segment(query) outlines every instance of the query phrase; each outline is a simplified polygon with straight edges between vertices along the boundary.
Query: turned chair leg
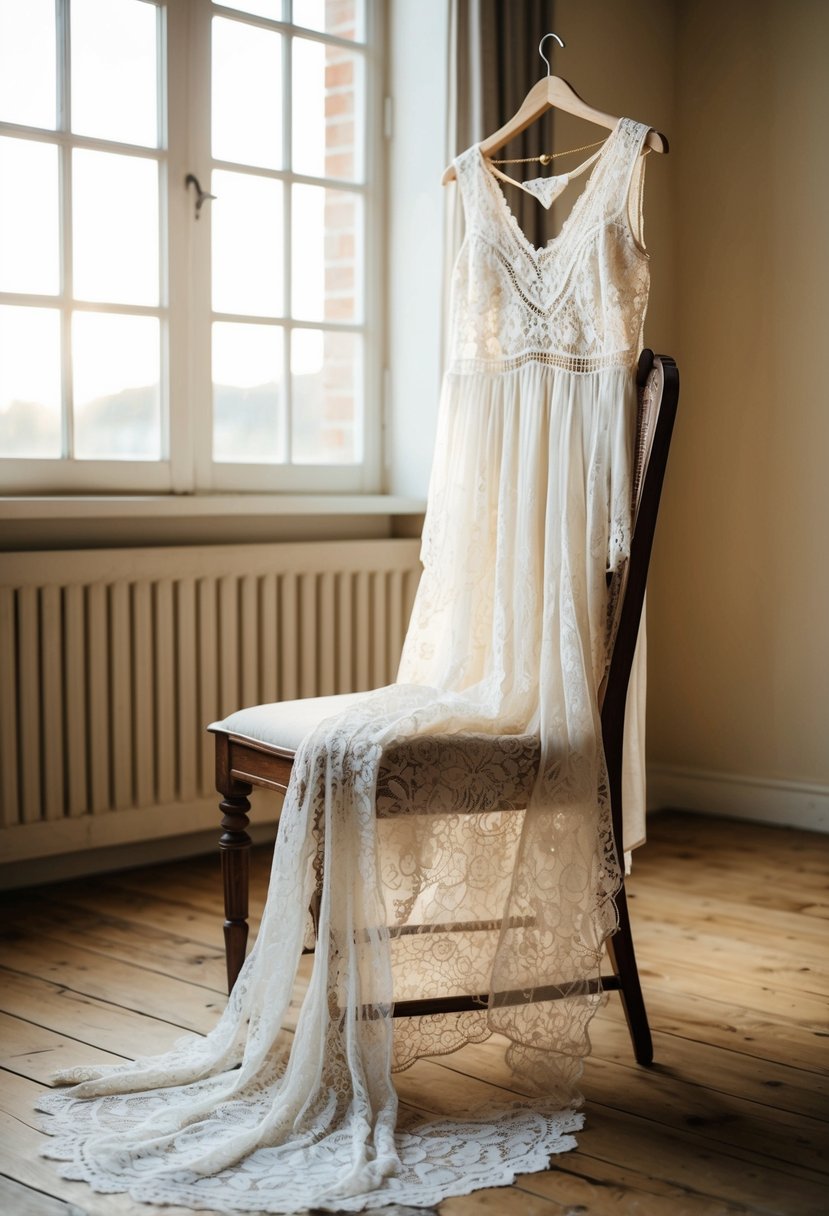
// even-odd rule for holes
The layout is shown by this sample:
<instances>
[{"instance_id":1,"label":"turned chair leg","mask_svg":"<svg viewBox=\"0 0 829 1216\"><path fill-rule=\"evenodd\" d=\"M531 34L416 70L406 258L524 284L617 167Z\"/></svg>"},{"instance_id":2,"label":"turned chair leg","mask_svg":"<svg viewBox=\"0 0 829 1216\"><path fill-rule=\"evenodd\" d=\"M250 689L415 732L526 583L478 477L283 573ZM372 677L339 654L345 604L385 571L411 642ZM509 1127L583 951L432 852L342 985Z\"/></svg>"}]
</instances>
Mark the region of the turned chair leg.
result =
<instances>
[{"instance_id":1,"label":"turned chair leg","mask_svg":"<svg viewBox=\"0 0 829 1216\"><path fill-rule=\"evenodd\" d=\"M248 930L248 905L251 838L248 834L250 804L248 797L253 786L232 776L229 740L227 735L217 731L215 736L216 748L216 788L223 796L220 804L222 834L219 841L222 869L225 913L224 932L228 985L228 993L232 990L245 959Z\"/></svg>"},{"instance_id":2,"label":"turned chair leg","mask_svg":"<svg viewBox=\"0 0 829 1216\"><path fill-rule=\"evenodd\" d=\"M251 839L246 830L249 824L250 803L246 795L251 792L251 786L237 783L233 793L228 792L220 803L222 833L219 843L221 854L225 912L224 931L228 985L228 993L232 990L245 959L248 930L249 869Z\"/></svg>"},{"instance_id":3,"label":"turned chair leg","mask_svg":"<svg viewBox=\"0 0 829 1216\"><path fill-rule=\"evenodd\" d=\"M607 940L608 957L620 984L620 992L624 1011L637 1062L646 1066L653 1062L653 1045L636 963L626 893L623 887L616 896L619 925L617 932Z\"/></svg>"}]
</instances>

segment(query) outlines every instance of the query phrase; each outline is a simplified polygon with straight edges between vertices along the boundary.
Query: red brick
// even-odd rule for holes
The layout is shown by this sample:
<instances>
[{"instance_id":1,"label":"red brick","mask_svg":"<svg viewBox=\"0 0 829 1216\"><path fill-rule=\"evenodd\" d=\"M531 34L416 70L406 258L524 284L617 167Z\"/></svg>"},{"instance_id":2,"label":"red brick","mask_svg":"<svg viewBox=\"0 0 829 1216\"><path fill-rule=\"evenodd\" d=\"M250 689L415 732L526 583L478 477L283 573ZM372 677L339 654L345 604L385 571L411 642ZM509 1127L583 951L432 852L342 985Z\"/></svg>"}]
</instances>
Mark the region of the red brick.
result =
<instances>
[{"instance_id":1,"label":"red brick","mask_svg":"<svg viewBox=\"0 0 829 1216\"><path fill-rule=\"evenodd\" d=\"M326 7L326 28L331 29L334 25L349 24L356 24L357 6L353 0L327 0Z\"/></svg>"},{"instance_id":2,"label":"red brick","mask_svg":"<svg viewBox=\"0 0 829 1216\"><path fill-rule=\"evenodd\" d=\"M326 65L325 74L325 83L326 89L352 84L354 75L354 70L353 60L350 58L344 61Z\"/></svg>"},{"instance_id":3,"label":"red brick","mask_svg":"<svg viewBox=\"0 0 829 1216\"><path fill-rule=\"evenodd\" d=\"M325 140L327 149L346 147L350 148L354 142L354 133L355 129L353 121L348 118L344 120L326 121Z\"/></svg>"},{"instance_id":4,"label":"red brick","mask_svg":"<svg viewBox=\"0 0 829 1216\"><path fill-rule=\"evenodd\" d=\"M354 286L354 271L352 266L347 264L338 266L330 266L326 268L325 279L326 292L339 293L352 291Z\"/></svg>"},{"instance_id":5,"label":"red brick","mask_svg":"<svg viewBox=\"0 0 829 1216\"><path fill-rule=\"evenodd\" d=\"M335 230L330 226L326 225L324 253L326 263L339 263L352 261L355 254L355 238L352 226L347 230Z\"/></svg>"},{"instance_id":6,"label":"red brick","mask_svg":"<svg viewBox=\"0 0 829 1216\"><path fill-rule=\"evenodd\" d=\"M325 99L325 111L326 117L338 115L350 115L354 113L354 89L344 89L338 92L327 92Z\"/></svg>"},{"instance_id":7,"label":"red brick","mask_svg":"<svg viewBox=\"0 0 829 1216\"><path fill-rule=\"evenodd\" d=\"M356 215L356 209L355 200L342 192L328 192L325 199L324 218L326 229L331 231L350 230L354 228Z\"/></svg>"},{"instance_id":8,"label":"red brick","mask_svg":"<svg viewBox=\"0 0 829 1216\"><path fill-rule=\"evenodd\" d=\"M345 153L339 152L325 155L325 170L327 176L348 179L352 179L355 171L355 159L353 153Z\"/></svg>"},{"instance_id":9,"label":"red brick","mask_svg":"<svg viewBox=\"0 0 829 1216\"><path fill-rule=\"evenodd\" d=\"M347 321L352 319L354 314L354 301L351 299L344 299L334 298L325 300L325 320L332 321Z\"/></svg>"}]
</instances>

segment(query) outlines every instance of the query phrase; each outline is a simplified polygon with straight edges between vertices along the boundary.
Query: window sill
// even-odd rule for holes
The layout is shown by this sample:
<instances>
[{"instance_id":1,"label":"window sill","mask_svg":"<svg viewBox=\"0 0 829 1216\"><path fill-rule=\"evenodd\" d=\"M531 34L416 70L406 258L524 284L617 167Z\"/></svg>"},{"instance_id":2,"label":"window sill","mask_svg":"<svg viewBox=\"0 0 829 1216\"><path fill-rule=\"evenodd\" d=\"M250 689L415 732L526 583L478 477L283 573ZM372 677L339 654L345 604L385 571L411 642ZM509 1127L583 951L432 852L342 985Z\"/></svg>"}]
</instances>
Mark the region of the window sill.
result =
<instances>
[{"instance_id":1,"label":"window sill","mask_svg":"<svg viewBox=\"0 0 829 1216\"><path fill-rule=\"evenodd\" d=\"M425 511L425 501L419 498L398 495L314 494L206 494L202 495L88 495L0 497L0 520L7 521L169 519L277 517L362 516L397 516L420 515Z\"/></svg>"}]
</instances>

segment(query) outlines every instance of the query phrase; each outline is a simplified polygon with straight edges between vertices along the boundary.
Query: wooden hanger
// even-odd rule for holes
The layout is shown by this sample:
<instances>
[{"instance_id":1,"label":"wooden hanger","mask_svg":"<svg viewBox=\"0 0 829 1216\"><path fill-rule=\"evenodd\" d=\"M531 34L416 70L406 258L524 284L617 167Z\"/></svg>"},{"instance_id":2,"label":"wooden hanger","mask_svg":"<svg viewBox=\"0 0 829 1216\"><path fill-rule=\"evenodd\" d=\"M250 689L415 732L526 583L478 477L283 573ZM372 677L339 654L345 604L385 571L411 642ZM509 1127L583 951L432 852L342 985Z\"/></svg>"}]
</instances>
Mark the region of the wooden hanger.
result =
<instances>
[{"instance_id":1,"label":"wooden hanger","mask_svg":"<svg viewBox=\"0 0 829 1216\"><path fill-rule=\"evenodd\" d=\"M551 74L550 64L542 49L547 38L552 37L564 48L564 43L555 33L547 33L539 43L539 53L547 64L547 76L539 80L531 89L518 110L510 120L480 144L483 155L490 156L523 131L550 109L557 108L612 130L618 124L619 118L595 108L584 101L567 81ZM655 151L666 154L669 150L667 136L651 128L645 139L645 145ZM449 165L440 179L444 185L456 178L455 165Z\"/></svg>"}]
</instances>

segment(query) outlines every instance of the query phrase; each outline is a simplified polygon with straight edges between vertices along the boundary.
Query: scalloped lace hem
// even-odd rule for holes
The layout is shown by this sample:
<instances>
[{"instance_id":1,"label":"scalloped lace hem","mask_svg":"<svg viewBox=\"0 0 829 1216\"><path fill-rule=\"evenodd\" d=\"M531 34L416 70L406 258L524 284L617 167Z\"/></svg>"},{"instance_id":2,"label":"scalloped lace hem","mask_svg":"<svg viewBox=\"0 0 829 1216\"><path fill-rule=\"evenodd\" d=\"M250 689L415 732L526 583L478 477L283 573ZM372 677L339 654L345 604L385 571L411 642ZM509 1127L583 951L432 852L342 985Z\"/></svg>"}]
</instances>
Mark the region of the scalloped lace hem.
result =
<instances>
[{"instance_id":1,"label":"scalloped lace hem","mask_svg":"<svg viewBox=\"0 0 829 1216\"><path fill-rule=\"evenodd\" d=\"M124 1193L138 1203L171 1205L225 1214L261 1212L286 1215L311 1209L322 1212L357 1212L394 1205L432 1208L451 1197L467 1195L482 1188L510 1186L518 1175L544 1171L550 1167L550 1158L578 1147L574 1134L584 1126L584 1113L575 1109L553 1110L540 1101L518 1101L495 1108L489 1106L463 1119L436 1118L412 1121L394 1136L400 1164L396 1172L382 1179L381 1185L357 1194L337 1194L350 1161L326 1153L311 1169L301 1170L293 1156L263 1148L249 1158L244 1169L232 1168L197 1177L179 1169L167 1177L150 1175L134 1162L121 1173L97 1167L88 1157L89 1126L77 1119L77 1105L66 1095L52 1091L42 1096L35 1108L45 1116L40 1121L43 1130L53 1138L40 1149L41 1156L58 1162L58 1174L67 1180L86 1182L95 1193L107 1194Z\"/></svg>"}]
</instances>

